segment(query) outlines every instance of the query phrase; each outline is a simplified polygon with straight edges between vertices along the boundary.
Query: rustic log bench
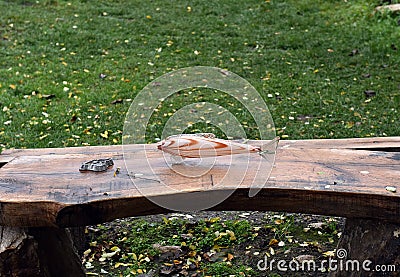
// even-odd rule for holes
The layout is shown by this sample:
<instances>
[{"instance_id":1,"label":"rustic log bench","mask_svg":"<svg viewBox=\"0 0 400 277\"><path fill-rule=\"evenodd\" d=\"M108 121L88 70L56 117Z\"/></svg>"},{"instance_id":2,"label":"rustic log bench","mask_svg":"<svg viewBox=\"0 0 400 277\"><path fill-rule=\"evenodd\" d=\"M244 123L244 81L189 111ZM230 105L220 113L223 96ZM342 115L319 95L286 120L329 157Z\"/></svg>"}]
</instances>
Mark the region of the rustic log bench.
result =
<instances>
[{"instance_id":1,"label":"rustic log bench","mask_svg":"<svg viewBox=\"0 0 400 277\"><path fill-rule=\"evenodd\" d=\"M128 175L123 158L122 146L97 146L69 148L6 150L0 156L0 223L1 227L0 248L0 276L85 276L79 257L75 251L68 228L96 224L124 217L165 213L169 211L151 202L138 191ZM248 198L249 180L246 176L239 188L224 187L223 190L233 191L230 197L211 210L235 210L280 211L345 217L347 223L338 247L347 250L347 259L370 260L377 264L396 264L399 268L400 246L400 137L382 138L280 141L275 166L266 185L254 198ZM175 186L186 189L182 197L204 190L206 194L222 188L209 189L210 178L200 178L192 183L171 172L166 175ZM100 158L113 158L114 168L101 173L82 173L78 170L82 162ZM164 166L160 152L152 145L137 145L137 151L143 151L144 146L149 149L149 158L160 160L160 166ZM331 276L373 276L374 272L352 272L334 271ZM157 189L157 183L147 180L158 197L172 197ZM218 167L209 172L218 178ZM121 168L119 174L114 174L117 167ZM249 166L250 173L258 169Z\"/></svg>"}]
</instances>

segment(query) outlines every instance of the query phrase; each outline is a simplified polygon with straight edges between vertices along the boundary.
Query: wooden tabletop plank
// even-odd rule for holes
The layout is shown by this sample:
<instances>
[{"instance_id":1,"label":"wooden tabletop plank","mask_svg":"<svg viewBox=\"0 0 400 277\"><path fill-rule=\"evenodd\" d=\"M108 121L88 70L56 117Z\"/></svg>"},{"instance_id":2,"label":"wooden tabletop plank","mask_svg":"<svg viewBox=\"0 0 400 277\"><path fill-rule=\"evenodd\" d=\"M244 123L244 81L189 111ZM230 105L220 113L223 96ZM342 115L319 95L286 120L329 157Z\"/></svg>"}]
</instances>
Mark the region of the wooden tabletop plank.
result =
<instances>
[{"instance_id":1,"label":"wooden tabletop plank","mask_svg":"<svg viewBox=\"0 0 400 277\"><path fill-rule=\"evenodd\" d=\"M113 146L103 146L63 148L7 150L0 155L3 165L0 169L0 224L12 226L74 226L91 224L129 216L160 213L168 210L155 204L165 201L201 201L211 195L225 194L230 195L228 199L210 209L217 210L267 210L298 212L353 217L384 219L395 222L400 221L400 137L356 139L280 141L276 157L276 162L267 184L262 181L268 172L268 164L258 155L235 159L234 165L229 157L219 157L211 169L197 178L185 177L175 172L181 170L187 172L187 165L174 165L173 170L167 165L162 153L153 145ZM100 158L112 158L115 164L111 169L100 173L88 172L83 174L78 170L82 162ZM253 184L263 188L253 199L248 196L249 187ZM396 187L399 191L393 192L386 190L387 186ZM197 169L193 165L190 169L191 174L195 174ZM262 144L266 142L252 140L251 144ZM117 167L121 168L119 174L113 174ZM155 173L149 172L148 162ZM228 168L233 168L232 172L227 175ZM196 163L196 158L188 163Z\"/></svg>"}]
</instances>

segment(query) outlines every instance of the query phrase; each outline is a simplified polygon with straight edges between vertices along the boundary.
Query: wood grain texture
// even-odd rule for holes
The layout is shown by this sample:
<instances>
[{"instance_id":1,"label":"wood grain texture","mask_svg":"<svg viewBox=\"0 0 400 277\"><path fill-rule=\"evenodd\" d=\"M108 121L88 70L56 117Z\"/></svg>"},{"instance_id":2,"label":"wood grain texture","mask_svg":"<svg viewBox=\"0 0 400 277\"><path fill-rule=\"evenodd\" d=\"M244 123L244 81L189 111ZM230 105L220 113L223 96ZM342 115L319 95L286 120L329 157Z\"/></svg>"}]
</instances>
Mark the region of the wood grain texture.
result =
<instances>
[{"instance_id":1,"label":"wood grain texture","mask_svg":"<svg viewBox=\"0 0 400 277\"><path fill-rule=\"evenodd\" d=\"M256 154L231 165L230 157L218 157L214 166L205 174L197 178L184 177L169 168L164 159L162 152L156 149L156 145L133 145L128 147L116 146L108 146L44 149L8 150L0 155L2 161L8 161L0 169L0 225L27 227L38 226L66 227L87 225L111 220L116 218L167 212L165 208L156 205L153 201L179 201L183 199L197 201L215 195L230 194L228 199L210 209L217 210L239 210L284 211L377 219L400 223L400 137L356 139L281 141L276 156L276 162L269 179L260 192L253 199L248 197L249 188L257 174L263 174L265 164L260 164L260 157ZM101 173L82 173L78 170L82 162L99 158L113 158L115 164L113 168ZM244 168L245 173L237 177L244 180L239 185L233 185L225 178L228 168L232 166L237 169ZM397 193L386 191L385 186L397 186ZM148 175L147 162L150 163L155 175ZM185 165L174 165L173 170L185 170ZM114 176L114 169L121 167L120 173ZM259 145L265 142L253 141L252 144ZM258 178L259 186L263 185L262 179ZM168 185L161 185L160 180ZM131 179L134 174L139 177Z\"/></svg>"}]
</instances>

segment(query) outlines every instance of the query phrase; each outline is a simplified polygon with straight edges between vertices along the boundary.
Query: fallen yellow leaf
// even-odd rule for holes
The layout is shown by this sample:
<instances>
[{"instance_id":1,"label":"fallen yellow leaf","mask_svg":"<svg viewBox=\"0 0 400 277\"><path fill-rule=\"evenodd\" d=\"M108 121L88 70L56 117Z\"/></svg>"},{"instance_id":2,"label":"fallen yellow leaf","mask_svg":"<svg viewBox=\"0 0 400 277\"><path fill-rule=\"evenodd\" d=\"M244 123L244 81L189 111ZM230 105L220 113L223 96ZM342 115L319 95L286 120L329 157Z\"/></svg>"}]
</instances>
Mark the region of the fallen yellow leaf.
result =
<instances>
[{"instance_id":1,"label":"fallen yellow leaf","mask_svg":"<svg viewBox=\"0 0 400 277\"><path fill-rule=\"evenodd\" d=\"M108 138L108 131L106 130L105 132L100 134L100 136L104 138Z\"/></svg>"},{"instance_id":2,"label":"fallen yellow leaf","mask_svg":"<svg viewBox=\"0 0 400 277\"><path fill-rule=\"evenodd\" d=\"M269 246L278 244L280 242L276 239L271 239L269 243Z\"/></svg>"}]
</instances>

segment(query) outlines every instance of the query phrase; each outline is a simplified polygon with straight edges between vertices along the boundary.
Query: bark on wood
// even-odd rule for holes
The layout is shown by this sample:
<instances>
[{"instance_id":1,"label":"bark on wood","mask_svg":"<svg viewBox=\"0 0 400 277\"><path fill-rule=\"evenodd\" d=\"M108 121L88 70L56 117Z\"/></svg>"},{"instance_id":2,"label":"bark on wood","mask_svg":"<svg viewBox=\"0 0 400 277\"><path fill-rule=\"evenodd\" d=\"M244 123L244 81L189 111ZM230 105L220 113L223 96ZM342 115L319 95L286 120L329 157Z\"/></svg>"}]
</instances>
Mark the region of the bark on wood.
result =
<instances>
[{"instance_id":1,"label":"bark on wood","mask_svg":"<svg viewBox=\"0 0 400 277\"><path fill-rule=\"evenodd\" d=\"M82 266L80 258L77 253L75 247L74 249L72 238L67 230L59 228L44 227L42 228L29 228L29 234L31 235L38 241L38 256L40 257L41 267L46 276L58 276L62 277L77 276L86 276Z\"/></svg>"},{"instance_id":2,"label":"bark on wood","mask_svg":"<svg viewBox=\"0 0 400 277\"><path fill-rule=\"evenodd\" d=\"M348 218L346 221L345 229L339 242L336 254L343 258L336 257L338 270L330 272L329 277L350 277L379 276L397 276L400 263L400 224L395 224L382 221L364 219ZM359 265L359 270L356 270L356 265ZM342 266L339 265L342 259Z\"/></svg>"},{"instance_id":3,"label":"bark on wood","mask_svg":"<svg viewBox=\"0 0 400 277\"><path fill-rule=\"evenodd\" d=\"M84 251L87 249L88 245L86 239L85 231L86 227L82 226L84 227L81 227L67 228L68 233L69 232L73 242L73 244L79 256L82 256Z\"/></svg>"},{"instance_id":4,"label":"bark on wood","mask_svg":"<svg viewBox=\"0 0 400 277\"><path fill-rule=\"evenodd\" d=\"M1 236L0 239L0 276L22 276L20 277L42 276L40 266L39 259L37 251L38 247L37 243L32 236L29 236L25 230L21 228L11 227L0 227Z\"/></svg>"},{"instance_id":5,"label":"bark on wood","mask_svg":"<svg viewBox=\"0 0 400 277\"><path fill-rule=\"evenodd\" d=\"M26 229L11 227L1 227L0 256L0 276L25 276L29 277L38 276L59 276L63 277L76 276L85 276L81 261L74 248L72 242L71 237L66 230L57 228L38 228Z\"/></svg>"}]
</instances>

